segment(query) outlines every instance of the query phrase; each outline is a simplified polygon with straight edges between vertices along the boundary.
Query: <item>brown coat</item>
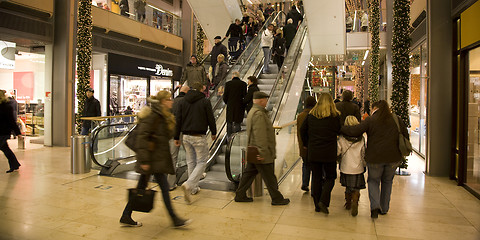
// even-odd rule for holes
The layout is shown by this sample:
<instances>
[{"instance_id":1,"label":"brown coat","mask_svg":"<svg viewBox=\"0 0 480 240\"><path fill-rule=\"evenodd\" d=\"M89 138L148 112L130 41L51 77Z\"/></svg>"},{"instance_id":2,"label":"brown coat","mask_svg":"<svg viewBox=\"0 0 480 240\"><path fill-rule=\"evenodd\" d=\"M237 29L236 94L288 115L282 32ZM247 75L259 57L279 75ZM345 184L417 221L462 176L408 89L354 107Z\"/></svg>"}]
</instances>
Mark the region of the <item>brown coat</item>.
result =
<instances>
[{"instance_id":1,"label":"brown coat","mask_svg":"<svg viewBox=\"0 0 480 240\"><path fill-rule=\"evenodd\" d=\"M380 122L376 113L375 112L372 116L368 117L358 125L354 126L344 126L340 129L342 133L349 136L360 136L366 132L367 134L367 146L365 159L367 163L392 163L402 161L403 157L399 149L399 136L398 129L393 117L388 118L385 122ZM405 137L409 138L407 129L402 120L399 121L401 132Z\"/></svg>"},{"instance_id":2,"label":"brown coat","mask_svg":"<svg viewBox=\"0 0 480 240\"><path fill-rule=\"evenodd\" d=\"M301 136L301 132L300 130L302 125L309 113L311 109L312 108L306 108L308 109L304 109L297 117L297 140L298 138L300 156L304 159L308 158L307 157L307 149L304 148L303 142Z\"/></svg>"},{"instance_id":3,"label":"brown coat","mask_svg":"<svg viewBox=\"0 0 480 240\"><path fill-rule=\"evenodd\" d=\"M254 104L247 116L247 127L248 145L256 146L258 148L261 158L265 158L261 163L265 164L273 163L276 158L276 139L275 134L272 123L269 117L266 109L256 104Z\"/></svg>"}]
</instances>

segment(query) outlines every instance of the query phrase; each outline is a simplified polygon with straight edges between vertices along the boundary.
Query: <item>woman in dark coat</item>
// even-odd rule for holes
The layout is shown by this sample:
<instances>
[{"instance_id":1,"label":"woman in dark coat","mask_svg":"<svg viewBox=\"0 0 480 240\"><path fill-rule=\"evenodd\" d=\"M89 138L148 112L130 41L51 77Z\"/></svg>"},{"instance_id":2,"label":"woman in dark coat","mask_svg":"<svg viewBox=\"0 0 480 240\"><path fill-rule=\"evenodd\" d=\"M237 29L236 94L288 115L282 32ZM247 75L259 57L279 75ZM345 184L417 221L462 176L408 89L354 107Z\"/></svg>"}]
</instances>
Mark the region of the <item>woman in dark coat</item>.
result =
<instances>
[{"instance_id":1,"label":"woman in dark coat","mask_svg":"<svg viewBox=\"0 0 480 240\"><path fill-rule=\"evenodd\" d=\"M277 29L273 44L272 51L272 53L273 55L279 71L279 73L282 66L284 61L284 57L286 46L285 48L286 41L284 37L283 39L283 33L281 29Z\"/></svg>"},{"instance_id":2,"label":"woman in dark coat","mask_svg":"<svg viewBox=\"0 0 480 240\"><path fill-rule=\"evenodd\" d=\"M175 227L182 227L187 225L191 221L182 219L175 214L170 199L169 190L169 186L166 175L175 173L170 151L169 142L173 137L175 129L175 118L170 111L173 103L170 92L166 91L160 91L157 95L147 100L150 102L150 107L145 107L140 111L136 141L136 154L137 160L135 168L137 172L141 174L138 182L137 189L145 189L148 185L148 181L153 174L161 189L164 202ZM131 202L128 202L119 223L129 226L142 226L141 222L136 222L131 218L132 210Z\"/></svg>"},{"instance_id":3,"label":"woman in dark coat","mask_svg":"<svg viewBox=\"0 0 480 240\"><path fill-rule=\"evenodd\" d=\"M10 169L5 172L10 173L14 171L19 169L20 165L15 155L9 147L7 141L12 133L13 131L17 136L21 137L21 132L14 119L14 110L10 104L8 99L5 95L5 91L0 89L0 149L5 155L7 157Z\"/></svg>"},{"instance_id":4,"label":"woman in dark coat","mask_svg":"<svg viewBox=\"0 0 480 240\"><path fill-rule=\"evenodd\" d=\"M307 161L310 165L312 173L312 194L316 212L323 212L327 214L331 196L331 192L334 186L336 175L337 138L341 128L340 119L340 113L336 108L331 95L327 93L321 94L315 107L311 110L301 127L301 136L303 144L307 147Z\"/></svg>"},{"instance_id":5,"label":"woman in dark coat","mask_svg":"<svg viewBox=\"0 0 480 240\"><path fill-rule=\"evenodd\" d=\"M341 130L342 133L349 136L359 136L366 132L367 134L367 146L365 158L368 169L368 189L370 202L371 214L371 218L377 218L379 213L382 215L388 213L390 198L395 170L399 165L403 159L403 157L399 149L399 133L398 128L394 120L395 115L391 113L388 103L383 100L375 102L372 106L372 115L368 117L358 125L354 126L343 126ZM409 139L407 128L401 119L398 120L402 134Z\"/></svg>"}]
</instances>

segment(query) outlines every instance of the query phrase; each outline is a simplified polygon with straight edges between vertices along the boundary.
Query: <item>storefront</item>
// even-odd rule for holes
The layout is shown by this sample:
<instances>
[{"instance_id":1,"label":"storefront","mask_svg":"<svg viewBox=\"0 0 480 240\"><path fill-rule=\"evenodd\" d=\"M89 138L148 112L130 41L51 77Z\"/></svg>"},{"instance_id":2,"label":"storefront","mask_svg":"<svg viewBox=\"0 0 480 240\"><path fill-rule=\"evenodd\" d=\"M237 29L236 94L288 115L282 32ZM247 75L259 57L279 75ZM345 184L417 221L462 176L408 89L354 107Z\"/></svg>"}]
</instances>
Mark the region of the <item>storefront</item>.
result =
<instances>
[{"instance_id":1,"label":"storefront","mask_svg":"<svg viewBox=\"0 0 480 240\"><path fill-rule=\"evenodd\" d=\"M457 115L452 119L455 125L454 132L455 137L452 155L452 170L451 177L457 180L459 184L464 186L475 195L480 198L480 90L480 32L477 25L480 21L480 2L477 1L460 14L455 20L454 31L458 33L455 43L456 54L453 69L457 80L453 90Z\"/></svg>"},{"instance_id":2,"label":"storefront","mask_svg":"<svg viewBox=\"0 0 480 240\"><path fill-rule=\"evenodd\" d=\"M108 104L107 115L114 115L138 112L146 103L147 96L153 95L162 90L173 91L178 85L181 72L181 68L177 66L129 57L110 53L108 55L107 94Z\"/></svg>"},{"instance_id":3,"label":"storefront","mask_svg":"<svg viewBox=\"0 0 480 240\"><path fill-rule=\"evenodd\" d=\"M410 86L409 84L410 93L409 99L410 105L410 121L411 125L410 130L410 140L414 149L420 156L425 157L426 153L426 135L427 131L426 126L427 104L426 106L428 85L427 66L428 68L427 59L428 54L426 42L423 42L413 49L410 54Z\"/></svg>"},{"instance_id":4,"label":"storefront","mask_svg":"<svg viewBox=\"0 0 480 240\"><path fill-rule=\"evenodd\" d=\"M0 89L6 90L8 95L17 101L18 106L16 115L21 122L18 122L27 136L41 137L37 143L43 143L43 138L45 131L45 117L50 117L45 115L45 102L51 93L45 91L46 80L45 67L45 54L43 48L38 48L34 53L31 48L26 48L18 47L14 42L0 41Z\"/></svg>"}]
</instances>

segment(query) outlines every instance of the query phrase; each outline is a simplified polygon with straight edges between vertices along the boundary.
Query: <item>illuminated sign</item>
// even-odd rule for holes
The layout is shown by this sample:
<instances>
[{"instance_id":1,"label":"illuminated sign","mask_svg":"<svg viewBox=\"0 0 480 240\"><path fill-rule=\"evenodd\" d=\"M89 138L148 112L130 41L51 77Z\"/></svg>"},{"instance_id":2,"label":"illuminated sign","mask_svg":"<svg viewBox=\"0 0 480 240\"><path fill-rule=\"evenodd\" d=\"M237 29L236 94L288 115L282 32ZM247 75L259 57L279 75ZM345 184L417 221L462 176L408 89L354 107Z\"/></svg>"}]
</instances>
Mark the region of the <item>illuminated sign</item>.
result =
<instances>
[{"instance_id":1,"label":"illuminated sign","mask_svg":"<svg viewBox=\"0 0 480 240\"><path fill-rule=\"evenodd\" d=\"M166 69L165 70L161 64L156 64L156 66L155 68L151 68L142 66L137 66L138 70L147 71L153 72L155 75L168 77L172 77L173 75L173 71L168 68Z\"/></svg>"}]
</instances>

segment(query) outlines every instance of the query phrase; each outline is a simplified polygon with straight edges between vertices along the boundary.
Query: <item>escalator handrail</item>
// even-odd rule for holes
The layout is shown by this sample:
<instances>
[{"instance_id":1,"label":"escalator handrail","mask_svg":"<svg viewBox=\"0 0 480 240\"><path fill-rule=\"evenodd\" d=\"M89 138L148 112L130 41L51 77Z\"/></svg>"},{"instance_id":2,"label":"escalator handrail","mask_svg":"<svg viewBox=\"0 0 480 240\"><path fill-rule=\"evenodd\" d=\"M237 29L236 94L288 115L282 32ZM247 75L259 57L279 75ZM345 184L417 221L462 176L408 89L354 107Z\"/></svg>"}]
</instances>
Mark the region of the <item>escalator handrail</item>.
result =
<instances>
[{"instance_id":1,"label":"escalator handrail","mask_svg":"<svg viewBox=\"0 0 480 240\"><path fill-rule=\"evenodd\" d=\"M94 154L93 148L94 144L98 137L99 132L105 128L109 127L116 126L134 125L128 132L125 136L127 136L136 128L137 124L135 123L116 123L112 124L109 124L101 126L96 127L91 133L92 137L90 144L90 150L91 148L90 155L90 156L93 162L99 166L105 168L109 168L110 166L99 163L95 157L95 152ZM123 141L125 138L122 139L122 140Z\"/></svg>"},{"instance_id":2,"label":"escalator handrail","mask_svg":"<svg viewBox=\"0 0 480 240\"><path fill-rule=\"evenodd\" d=\"M230 181L235 183L239 183L239 179L237 179L233 178L232 172L231 169L231 159L230 159L232 147L233 147L234 140L237 136L238 135L243 133L247 131L243 130L232 134L231 140L228 143L226 148L225 157L225 170L227 177ZM242 159L242 163L243 161L245 159Z\"/></svg>"},{"instance_id":3,"label":"escalator handrail","mask_svg":"<svg viewBox=\"0 0 480 240\"><path fill-rule=\"evenodd\" d=\"M272 109L278 109L273 114L273 111L271 117L272 123L273 123L276 118L279 109L278 108L279 104L282 102L284 94L286 90L287 84L290 80L290 78L294 68L294 65L296 65L296 61L292 62L292 66L285 75L287 80L282 82L285 82L280 91L281 93L279 98L275 104L274 102L274 108ZM305 37L307 30L307 28L305 22L302 22L302 23L299 29L302 28L302 24L303 26L303 31L299 37L298 45L294 52L294 53L299 54L300 47L302 42ZM271 97L274 92L276 88L279 83L280 78L283 77L279 74L271 90L270 95ZM281 69L283 69L285 65L283 65ZM295 59L298 60L298 57Z\"/></svg>"}]
</instances>

